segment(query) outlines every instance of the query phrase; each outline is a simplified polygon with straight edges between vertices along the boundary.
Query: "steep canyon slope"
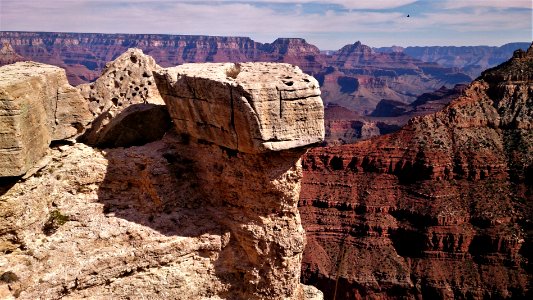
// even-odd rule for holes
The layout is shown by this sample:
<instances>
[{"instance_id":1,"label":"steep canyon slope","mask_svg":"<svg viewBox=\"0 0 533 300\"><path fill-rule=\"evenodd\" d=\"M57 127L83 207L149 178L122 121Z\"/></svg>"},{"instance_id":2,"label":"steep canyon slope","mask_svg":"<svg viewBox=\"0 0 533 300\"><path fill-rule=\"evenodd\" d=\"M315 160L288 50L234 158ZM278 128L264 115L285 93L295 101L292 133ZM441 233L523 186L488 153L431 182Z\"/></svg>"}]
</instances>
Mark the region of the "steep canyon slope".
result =
<instances>
[{"instance_id":1,"label":"steep canyon slope","mask_svg":"<svg viewBox=\"0 0 533 300\"><path fill-rule=\"evenodd\" d=\"M413 119L399 132L350 145L316 148L306 154L303 161L304 175L299 205L308 239L302 269L304 282L319 287L329 299L532 299L533 227L533 46L526 51L516 51L512 59L498 67L486 71L463 92L462 96L454 100L440 112Z\"/></svg>"}]
</instances>

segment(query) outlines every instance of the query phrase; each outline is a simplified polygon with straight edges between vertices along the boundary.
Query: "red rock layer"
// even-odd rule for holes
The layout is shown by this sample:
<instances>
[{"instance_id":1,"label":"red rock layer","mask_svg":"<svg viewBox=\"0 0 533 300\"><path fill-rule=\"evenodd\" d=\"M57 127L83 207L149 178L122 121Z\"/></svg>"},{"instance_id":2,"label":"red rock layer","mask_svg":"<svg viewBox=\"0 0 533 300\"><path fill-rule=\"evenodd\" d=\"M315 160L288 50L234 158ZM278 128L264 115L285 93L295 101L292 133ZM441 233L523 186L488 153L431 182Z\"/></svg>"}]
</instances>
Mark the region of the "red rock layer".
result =
<instances>
[{"instance_id":1,"label":"red rock layer","mask_svg":"<svg viewBox=\"0 0 533 300\"><path fill-rule=\"evenodd\" d=\"M518 299L531 297L531 284L533 193L533 73L533 47L527 53L518 51L510 61L486 72L441 112L413 119L399 132L350 145L313 149L303 158L304 174L299 205L308 242L302 268L304 283L315 285L325 293L327 299Z\"/></svg>"}]
</instances>

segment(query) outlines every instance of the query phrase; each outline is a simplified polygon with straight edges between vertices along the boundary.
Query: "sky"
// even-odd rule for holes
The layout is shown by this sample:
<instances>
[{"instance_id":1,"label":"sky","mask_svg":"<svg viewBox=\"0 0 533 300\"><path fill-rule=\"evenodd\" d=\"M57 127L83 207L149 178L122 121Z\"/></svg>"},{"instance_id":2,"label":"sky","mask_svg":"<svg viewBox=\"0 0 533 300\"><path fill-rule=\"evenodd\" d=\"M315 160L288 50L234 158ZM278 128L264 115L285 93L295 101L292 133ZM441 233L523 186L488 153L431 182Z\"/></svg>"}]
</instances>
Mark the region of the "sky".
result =
<instances>
[{"instance_id":1,"label":"sky","mask_svg":"<svg viewBox=\"0 0 533 300\"><path fill-rule=\"evenodd\" d=\"M300 37L324 50L335 50L358 41L373 47L389 46L472 45L500 45L510 42L531 42L533 38L533 0L307 0L267 0L245 1L222 0L212 1L130 0L0 0L0 31L28 31L179 34L224 36L247 36L259 42L271 42L279 37Z\"/></svg>"}]
</instances>

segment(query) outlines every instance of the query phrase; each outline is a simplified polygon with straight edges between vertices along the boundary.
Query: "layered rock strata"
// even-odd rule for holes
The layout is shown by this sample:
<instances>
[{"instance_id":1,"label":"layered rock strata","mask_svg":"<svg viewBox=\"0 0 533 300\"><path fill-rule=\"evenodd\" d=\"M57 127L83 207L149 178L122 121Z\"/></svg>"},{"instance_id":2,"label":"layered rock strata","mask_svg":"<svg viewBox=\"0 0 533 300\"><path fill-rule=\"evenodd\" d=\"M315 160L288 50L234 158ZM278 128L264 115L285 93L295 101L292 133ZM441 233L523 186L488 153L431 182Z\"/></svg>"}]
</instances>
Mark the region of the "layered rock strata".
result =
<instances>
[{"instance_id":1,"label":"layered rock strata","mask_svg":"<svg viewBox=\"0 0 533 300\"><path fill-rule=\"evenodd\" d=\"M9 42L4 42L2 43L2 47L0 50L0 65L5 65L10 64L21 61L24 61L24 58L15 51Z\"/></svg>"},{"instance_id":2,"label":"layered rock strata","mask_svg":"<svg viewBox=\"0 0 533 300\"><path fill-rule=\"evenodd\" d=\"M91 120L87 105L83 98L77 90L68 84L64 70L53 66L30 62L20 62L0 68L0 177L9 176L18 176L23 174L44 156L52 140L61 140L76 136Z\"/></svg>"},{"instance_id":3,"label":"layered rock strata","mask_svg":"<svg viewBox=\"0 0 533 300\"><path fill-rule=\"evenodd\" d=\"M182 115L171 114L176 127L161 139L144 145L100 150L80 143L57 146L50 150L50 163L26 180L3 180L0 184L0 267L0 297L23 299L51 298L56 299L110 298L119 299L321 299L321 293L316 288L300 285L300 269L305 239L297 207L302 173L300 158L309 142L322 141L324 131L322 122L307 123L305 131L291 131L284 135L278 132L267 142L275 144L289 137L291 142L283 147L265 147L263 142L255 144L260 151L215 139L211 133L202 131L203 124L191 124L189 128L180 127L181 119L193 119L200 110L191 105L191 109ZM202 102L202 117L226 124L229 103L245 100L230 98L212 87L231 87L226 78L219 78L220 68L226 69L227 65L203 65L189 68L191 73L180 71L183 78L196 78L194 92L205 97L193 100ZM300 109L286 110L283 116L264 105L263 109L235 111L235 119L252 120L256 123L235 122L235 132L251 132L238 137L261 137L259 129L272 130L292 117L320 119L322 106L317 95L312 102L295 102ZM262 82L257 82L251 102L259 107L275 87L268 82L279 82L280 76L311 80L297 69L284 65L277 66L284 71L265 74L264 64L242 66L242 73L249 87L258 77L245 77L260 70ZM166 93L177 82L176 78L160 76L157 81L166 102L170 105L176 99ZM232 87L244 94L245 83L232 83ZM172 74L172 70L159 71L163 74ZM318 93L312 84L309 89Z\"/></svg>"},{"instance_id":4,"label":"layered rock strata","mask_svg":"<svg viewBox=\"0 0 533 300\"><path fill-rule=\"evenodd\" d=\"M518 50L510 61L486 72L440 112L413 119L399 132L350 145L312 149L303 160L304 175L299 205L308 240L302 267L304 282L318 286L329 299L525 299L531 298L531 284L533 193L532 187L533 153L532 121L533 117L533 46L526 52Z\"/></svg>"},{"instance_id":5,"label":"layered rock strata","mask_svg":"<svg viewBox=\"0 0 533 300\"><path fill-rule=\"evenodd\" d=\"M361 113L370 113L382 98L411 102L420 94L433 91L443 85L452 86L457 83L471 82L471 78L457 69L415 59L403 53L376 53L369 47L359 42L346 46L330 55L324 54L315 46L300 38L279 38L271 43L260 43L246 37L194 36L186 35L65 33L19 32L0 32L0 41L9 42L17 52L28 59L59 66L66 69L71 83L76 85L94 81L105 67L106 63L133 47L141 49L147 54L152 56L161 66L168 67L186 63L223 62L277 62L298 65L305 73L315 76L319 81L323 92L322 97L326 103L336 103Z\"/></svg>"},{"instance_id":6,"label":"layered rock strata","mask_svg":"<svg viewBox=\"0 0 533 300\"><path fill-rule=\"evenodd\" d=\"M450 67L458 67L463 69L468 74L474 78L479 76L482 72L488 68L493 67L508 60L516 49L521 49L526 50L529 46L529 42L518 42L505 44L499 47L495 46L449 46L409 47L405 48L399 47L387 47L375 49L380 52L402 52L412 57L429 62L435 62L443 66Z\"/></svg>"}]
</instances>

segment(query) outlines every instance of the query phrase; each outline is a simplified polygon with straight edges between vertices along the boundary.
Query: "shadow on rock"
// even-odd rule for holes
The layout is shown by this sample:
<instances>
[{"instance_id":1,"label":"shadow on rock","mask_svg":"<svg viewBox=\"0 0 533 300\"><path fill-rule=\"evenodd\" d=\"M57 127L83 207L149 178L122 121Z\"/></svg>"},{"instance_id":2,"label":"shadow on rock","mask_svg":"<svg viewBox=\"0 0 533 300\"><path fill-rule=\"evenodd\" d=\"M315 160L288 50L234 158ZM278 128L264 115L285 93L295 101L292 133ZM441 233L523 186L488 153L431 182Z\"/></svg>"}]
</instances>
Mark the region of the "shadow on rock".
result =
<instances>
[{"instance_id":1,"label":"shadow on rock","mask_svg":"<svg viewBox=\"0 0 533 300\"><path fill-rule=\"evenodd\" d=\"M8 192L20 179L20 177L0 177L0 196L1 196Z\"/></svg>"},{"instance_id":2,"label":"shadow on rock","mask_svg":"<svg viewBox=\"0 0 533 300\"><path fill-rule=\"evenodd\" d=\"M99 188L98 201L104 204L104 213L108 216L114 216L152 229L168 237L175 238L185 237L197 239L209 235L213 242L204 248L193 250L192 256L208 258L219 285L229 288L226 292L220 291L216 295L225 295L230 298L258 299L265 295L281 295L292 297L299 289L300 258L304 245L304 236L296 205L298 198L301 173L298 160L305 150L301 149L255 155L237 152L203 141L189 141L188 136L181 136L170 130L162 140L138 147L108 149L104 150L108 164L106 176Z\"/></svg>"},{"instance_id":3,"label":"shadow on rock","mask_svg":"<svg viewBox=\"0 0 533 300\"><path fill-rule=\"evenodd\" d=\"M104 213L149 227L167 236L197 236L207 233L221 233L217 225L212 220L206 208L205 198L198 188L198 181L193 161L182 156L174 145L162 141L158 141L140 147L118 148L105 150L108 161L107 173L103 182L99 188L98 197L99 201L104 204Z\"/></svg>"},{"instance_id":4,"label":"shadow on rock","mask_svg":"<svg viewBox=\"0 0 533 300\"><path fill-rule=\"evenodd\" d=\"M135 104L126 108L115 116L108 112L102 114L93 121L92 125L79 140L90 145L94 145L103 148L139 146L161 139L166 132L170 129L172 123L166 107L162 105L150 104Z\"/></svg>"}]
</instances>

